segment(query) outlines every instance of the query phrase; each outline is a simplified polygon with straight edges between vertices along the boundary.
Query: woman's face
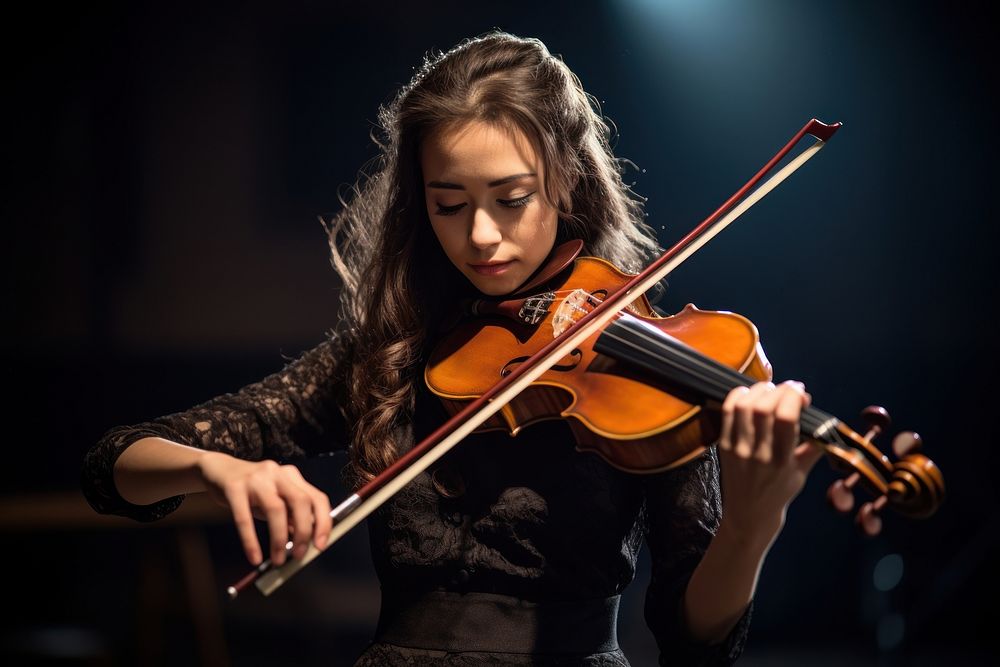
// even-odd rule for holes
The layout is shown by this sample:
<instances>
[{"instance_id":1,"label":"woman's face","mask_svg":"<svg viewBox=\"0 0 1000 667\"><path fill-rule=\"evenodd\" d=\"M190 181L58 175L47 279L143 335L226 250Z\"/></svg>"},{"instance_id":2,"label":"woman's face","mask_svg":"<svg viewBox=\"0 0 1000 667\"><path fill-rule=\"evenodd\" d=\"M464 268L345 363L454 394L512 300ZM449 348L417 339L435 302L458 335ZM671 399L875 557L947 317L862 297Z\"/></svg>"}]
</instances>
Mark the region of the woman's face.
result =
<instances>
[{"instance_id":1,"label":"woman's face","mask_svg":"<svg viewBox=\"0 0 1000 667\"><path fill-rule=\"evenodd\" d=\"M540 266L552 249L557 231L557 211L544 200L541 188L544 167L526 136L521 132L474 120L460 127L433 133L421 144L421 163L427 211L432 227L445 253L454 265L484 294L497 296L513 292Z\"/></svg>"}]
</instances>

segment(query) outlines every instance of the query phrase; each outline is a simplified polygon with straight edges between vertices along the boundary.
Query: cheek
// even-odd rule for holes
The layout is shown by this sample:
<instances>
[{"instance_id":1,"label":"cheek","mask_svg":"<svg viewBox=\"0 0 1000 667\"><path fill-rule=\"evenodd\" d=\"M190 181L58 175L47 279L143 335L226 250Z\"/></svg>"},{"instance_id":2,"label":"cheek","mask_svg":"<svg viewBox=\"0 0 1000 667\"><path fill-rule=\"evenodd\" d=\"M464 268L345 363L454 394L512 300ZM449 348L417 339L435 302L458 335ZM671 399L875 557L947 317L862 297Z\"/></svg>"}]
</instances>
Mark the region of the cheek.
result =
<instances>
[{"instance_id":1,"label":"cheek","mask_svg":"<svg viewBox=\"0 0 1000 667\"><path fill-rule=\"evenodd\" d=\"M530 228L529 238L527 240L537 251L547 255L553 244L556 237L558 220L555 211L551 209L545 209L537 213L534 223Z\"/></svg>"},{"instance_id":2,"label":"cheek","mask_svg":"<svg viewBox=\"0 0 1000 667\"><path fill-rule=\"evenodd\" d=\"M431 218L432 222L430 223L435 236L439 244L450 259L455 262L457 253L461 246L461 232L456 221Z\"/></svg>"}]
</instances>

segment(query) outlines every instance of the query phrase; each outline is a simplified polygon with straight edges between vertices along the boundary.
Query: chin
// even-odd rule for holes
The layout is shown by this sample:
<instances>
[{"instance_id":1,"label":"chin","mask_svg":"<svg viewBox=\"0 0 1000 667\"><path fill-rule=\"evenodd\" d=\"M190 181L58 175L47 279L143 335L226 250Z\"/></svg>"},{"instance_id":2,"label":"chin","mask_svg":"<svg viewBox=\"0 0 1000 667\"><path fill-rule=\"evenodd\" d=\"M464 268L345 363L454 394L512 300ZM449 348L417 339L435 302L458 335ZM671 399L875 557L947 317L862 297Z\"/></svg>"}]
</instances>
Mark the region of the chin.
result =
<instances>
[{"instance_id":1,"label":"chin","mask_svg":"<svg viewBox=\"0 0 1000 667\"><path fill-rule=\"evenodd\" d=\"M474 286L483 294L489 296L501 296L510 292L511 290L503 288L498 288L495 286L483 286L478 284Z\"/></svg>"},{"instance_id":2,"label":"chin","mask_svg":"<svg viewBox=\"0 0 1000 667\"><path fill-rule=\"evenodd\" d=\"M500 296L508 294L514 291L520 283L511 285L512 281L506 280L501 281L495 280L481 280L482 277L477 275L475 280L469 275L470 281L476 289L485 295L490 296Z\"/></svg>"}]
</instances>

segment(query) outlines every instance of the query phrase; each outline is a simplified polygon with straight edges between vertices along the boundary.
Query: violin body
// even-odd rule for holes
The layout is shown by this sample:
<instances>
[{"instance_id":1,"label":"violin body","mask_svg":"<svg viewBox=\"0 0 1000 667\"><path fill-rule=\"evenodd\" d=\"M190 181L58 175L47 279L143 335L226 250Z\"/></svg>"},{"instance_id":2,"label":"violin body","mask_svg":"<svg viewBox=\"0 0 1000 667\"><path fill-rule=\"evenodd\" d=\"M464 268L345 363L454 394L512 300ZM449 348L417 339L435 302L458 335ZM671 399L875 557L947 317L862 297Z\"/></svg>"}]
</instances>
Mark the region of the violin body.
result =
<instances>
[{"instance_id":1,"label":"violin body","mask_svg":"<svg viewBox=\"0 0 1000 667\"><path fill-rule=\"evenodd\" d=\"M547 419L566 419L581 451L593 451L618 469L633 472L654 472L672 468L700 455L718 436L718 414L704 408L704 401L676 384L642 372L594 349L596 333L549 369L518 396L476 430L504 430L513 435L528 424ZM531 295L514 297L492 307L492 314L464 320L433 350L425 370L425 382L454 415L556 336L560 302L579 289L596 305L602 297L615 292L632 277L602 259L581 257L545 292L554 296L542 318L532 324L519 317ZM643 294L626 308L630 315L734 370L758 380L771 380L771 368L763 353L756 328L748 319L730 312L702 311L689 304L679 314L659 318Z\"/></svg>"}]
</instances>

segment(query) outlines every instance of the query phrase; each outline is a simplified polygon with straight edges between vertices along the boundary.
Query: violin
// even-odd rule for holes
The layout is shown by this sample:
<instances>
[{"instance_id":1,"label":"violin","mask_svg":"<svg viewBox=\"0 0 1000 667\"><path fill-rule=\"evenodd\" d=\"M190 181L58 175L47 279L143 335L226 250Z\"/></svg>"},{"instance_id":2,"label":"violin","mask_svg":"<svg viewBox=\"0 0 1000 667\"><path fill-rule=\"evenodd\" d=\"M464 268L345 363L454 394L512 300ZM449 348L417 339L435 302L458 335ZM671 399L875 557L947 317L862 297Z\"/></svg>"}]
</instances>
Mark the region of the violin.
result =
<instances>
[{"instance_id":1,"label":"violin","mask_svg":"<svg viewBox=\"0 0 1000 667\"><path fill-rule=\"evenodd\" d=\"M719 436L719 407L731 389L772 379L772 369L763 352L756 326L744 316L729 312L702 311L689 303L680 313L665 318L657 315L643 292L603 328L572 349L475 432L502 429L514 435L526 425L546 419L567 419L579 450L593 452L615 467L630 473L653 473L676 467L702 454ZM528 289L501 301L477 300L466 306L471 316L453 329L431 352L424 376L429 388L453 415L591 311L632 277L602 259L580 257L564 268L566 256L576 257L584 244L575 240L560 247ZM882 407L866 409L876 431L863 437L835 417L811 405L803 409L799 429L804 438L824 447L833 467L850 474L849 482L834 486L830 496L836 508L849 512L845 492L859 483L877 499L862 508L858 521L870 532L877 532L876 515L886 505L906 516L919 519L932 515L944 498L944 483L939 468L920 452L920 438L914 433L900 434L894 444L899 461L892 463L871 442L888 425L888 414ZM556 272L551 289L531 291Z\"/></svg>"},{"instance_id":2,"label":"violin","mask_svg":"<svg viewBox=\"0 0 1000 667\"><path fill-rule=\"evenodd\" d=\"M547 264L515 294L500 301L481 300L468 304L468 315L433 350L424 375L430 389L442 399L452 417L330 512L334 522L326 549L473 431L504 428L513 433L536 420L566 418L581 450L593 451L614 466L633 472L652 472L677 466L700 455L718 434L718 406L731 389L771 378L772 372L760 345L756 327L742 316L687 307L676 316L658 317L644 294L823 148L842 123L826 124L813 118L738 191L688 234L637 275L626 274L599 258L577 258L583 244L579 240L556 249ZM934 463L920 452L920 438L914 433L901 433L893 442L896 463L876 449L872 441L888 424L888 414L880 407L865 410L873 425L863 437L834 416L810 406L803 409L800 421L802 437L823 448L832 464L848 476L830 486L829 499L838 511L849 512L853 503L852 488L859 483L876 497L858 510L858 521L870 535L879 532L878 514L886 505L910 518L931 516L944 499L944 477ZM274 567L269 559L227 589L232 599L252 583L267 596L322 552L311 543L304 556ZM778 169L800 140L809 135L817 140Z\"/></svg>"},{"instance_id":3,"label":"violin","mask_svg":"<svg viewBox=\"0 0 1000 667\"><path fill-rule=\"evenodd\" d=\"M615 468L636 474L667 470L700 455L718 436L717 421L699 407L712 397L720 404L732 383L722 367L747 374L744 384L771 379L771 370L760 346L756 328L748 319L731 313L705 312L690 305L673 317L658 317L643 293L618 318L566 355L476 431L505 430L514 435L526 425L546 419L567 419L579 450L594 452ZM428 388L440 398L451 415L506 375L631 278L601 258L579 257L563 270L548 290L523 292L499 302L478 299L466 307L471 314L432 350L423 376ZM572 241L557 249L556 258L581 252L582 241ZM713 372L726 380L714 383L706 375ZM543 266L543 273L551 273L559 261Z\"/></svg>"}]
</instances>

